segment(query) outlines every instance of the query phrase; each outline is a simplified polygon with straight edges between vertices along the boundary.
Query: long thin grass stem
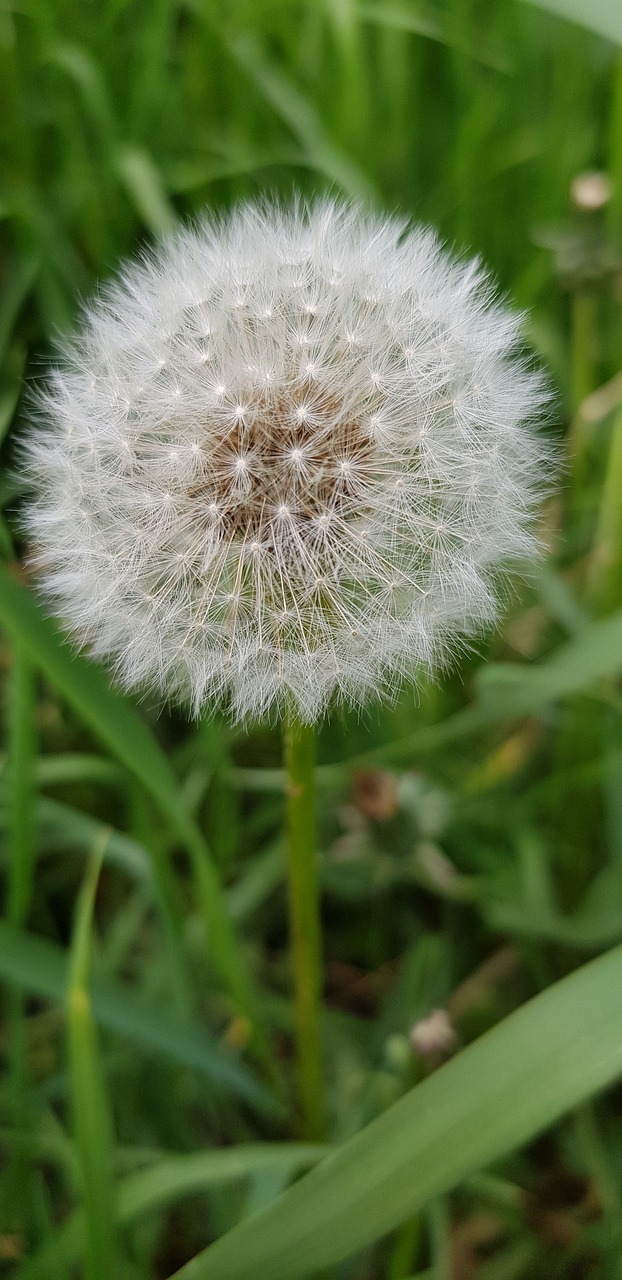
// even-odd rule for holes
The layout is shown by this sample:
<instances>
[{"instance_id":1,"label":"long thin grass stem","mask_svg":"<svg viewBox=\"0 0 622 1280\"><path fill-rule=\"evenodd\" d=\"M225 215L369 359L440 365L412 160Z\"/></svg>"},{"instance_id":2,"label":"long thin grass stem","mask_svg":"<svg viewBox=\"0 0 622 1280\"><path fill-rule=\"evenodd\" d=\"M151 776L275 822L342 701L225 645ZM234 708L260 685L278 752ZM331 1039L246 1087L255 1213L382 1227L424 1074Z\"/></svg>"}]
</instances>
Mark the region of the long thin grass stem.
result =
<instances>
[{"instance_id":1,"label":"long thin grass stem","mask_svg":"<svg viewBox=\"0 0 622 1280\"><path fill-rule=\"evenodd\" d=\"M321 1014L322 972L321 947L320 899L317 854L315 779L315 744L313 727L304 726L292 711L285 724L284 739L287 782L286 796L290 935L294 985L295 1029L300 1103L305 1138L319 1141L325 1136L325 1095L322 1053Z\"/></svg>"}]
</instances>

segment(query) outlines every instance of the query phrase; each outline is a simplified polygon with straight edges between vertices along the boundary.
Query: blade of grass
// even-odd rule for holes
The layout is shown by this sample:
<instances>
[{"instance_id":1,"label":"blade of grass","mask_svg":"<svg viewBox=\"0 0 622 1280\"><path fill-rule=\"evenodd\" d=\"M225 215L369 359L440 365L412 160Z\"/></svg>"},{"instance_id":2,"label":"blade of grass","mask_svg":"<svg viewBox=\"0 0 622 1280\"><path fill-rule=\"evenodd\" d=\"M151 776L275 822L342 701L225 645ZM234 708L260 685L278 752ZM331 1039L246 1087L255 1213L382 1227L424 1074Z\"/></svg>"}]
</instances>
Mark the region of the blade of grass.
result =
<instances>
[{"instance_id":1,"label":"blade of grass","mask_svg":"<svg viewBox=\"0 0 622 1280\"><path fill-rule=\"evenodd\" d=\"M527 1L571 22L577 23L617 43L622 43L622 8L617 0L529 0Z\"/></svg>"},{"instance_id":2,"label":"blade of grass","mask_svg":"<svg viewBox=\"0 0 622 1280\"><path fill-rule=\"evenodd\" d=\"M405 5L381 3L377 1L359 4L356 11L360 20L367 23L390 28L397 31L415 34L427 39L456 48L466 56L494 69L507 73L509 69L508 63L500 51L487 48L485 42L462 42L449 21L441 21L432 7Z\"/></svg>"},{"instance_id":3,"label":"blade of grass","mask_svg":"<svg viewBox=\"0 0 622 1280\"><path fill-rule=\"evenodd\" d=\"M587 690L600 679L616 676L622 669L622 609L606 618L583 626L577 636L560 646L550 657L536 666L523 663L488 664L478 670L475 681L476 701L443 720L337 764L320 766L318 772L318 785L329 785L343 777L344 771L429 752L513 717L536 715L555 701ZM271 785L276 786L276 771L271 771Z\"/></svg>"},{"instance_id":4,"label":"blade of grass","mask_svg":"<svg viewBox=\"0 0 622 1280\"><path fill-rule=\"evenodd\" d=\"M140 218L153 234L157 236L171 233L176 225L175 211L169 201L160 172L151 155L143 148L126 144L117 149L115 156L115 167L129 198Z\"/></svg>"},{"instance_id":5,"label":"blade of grass","mask_svg":"<svg viewBox=\"0 0 622 1280\"><path fill-rule=\"evenodd\" d=\"M575 694L587 689L600 679L617 675L622 668L622 609L606 618L590 624L570 641L560 646L550 658L536 666L515 663L489 664L479 670L476 683L477 693L483 712L490 706L490 715L499 718L536 714L549 703Z\"/></svg>"},{"instance_id":6,"label":"blade of grass","mask_svg":"<svg viewBox=\"0 0 622 1280\"><path fill-rule=\"evenodd\" d=\"M11 925L19 929L25 924L30 908L36 853L35 811L36 705L33 672L17 650L13 656L10 685L9 730L9 783L8 830L9 867L7 915ZM29 1086L28 1049L28 1028L22 992L12 990L9 1009L9 1096L13 1127L20 1132L29 1133L32 1121ZM30 1163L28 1150L15 1148L3 1174L2 1185L2 1211L3 1229L24 1232L29 1196Z\"/></svg>"},{"instance_id":7,"label":"blade of grass","mask_svg":"<svg viewBox=\"0 0 622 1280\"><path fill-rule=\"evenodd\" d=\"M262 95L288 127L304 149L309 163L322 172L352 197L370 199L375 194L371 181L355 162L331 141L312 101L302 93L282 69L267 59L254 35L247 32L236 37L227 44L230 54L258 88Z\"/></svg>"},{"instance_id":8,"label":"blade of grass","mask_svg":"<svg viewBox=\"0 0 622 1280\"><path fill-rule=\"evenodd\" d=\"M94 851L78 898L68 974L67 1003L69 1064L73 1126L80 1171L80 1180L85 1223L85 1280L113 1280L117 1273L118 1247L116 1233L116 1210L113 1171L113 1128L89 990L91 938L96 890L105 851L106 836Z\"/></svg>"},{"instance_id":9,"label":"blade of grass","mask_svg":"<svg viewBox=\"0 0 622 1280\"><path fill-rule=\"evenodd\" d=\"M229 1150L205 1151L163 1158L149 1167L126 1177L119 1182L119 1218L124 1223L141 1214L216 1183L248 1178L258 1173L277 1171L290 1177L295 1173L317 1163L327 1152L327 1147L317 1144L275 1143L271 1144L241 1144Z\"/></svg>"},{"instance_id":10,"label":"blade of grass","mask_svg":"<svg viewBox=\"0 0 622 1280\"><path fill-rule=\"evenodd\" d=\"M275 1114L276 1106L271 1095L236 1057L199 1027L189 1027L166 1009L146 1004L129 989L118 982L94 975L90 984L90 995L93 1014L98 1023L128 1037L147 1050L162 1053L173 1060L199 1070L221 1087L266 1114ZM21 932L0 920L0 975L21 990L35 993L62 1003L67 984L67 955L61 948L43 938Z\"/></svg>"},{"instance_id":11,"label":"blade of grass","mask_svg":"<svg viewBox=\"0 0 622 1280\"><path fill-rule=\"evenodd\" d=\"M613 421L605 479L602 490L597 527L587 574L586 593L596 613L606 613L621 600L622 574L622 505L620 501L620 483L622 476L622 410L618 410Z\"/></svg>"},{"instance_id":12,"label":"blade of grass","mask_svg":"<svg viewBox=\"0 0 622 1280\"><path fill-rule=\"evenodd\" d=\"M274 1143L270 1144L241 1144L231 1149L201 1152L165 1157L148 1168L120 1179L117 1184L118 1224L124 1226L132 1222L140 1215L161 1209L191 1194L243 1180L262 1173L278 1173L289 1179L294 1174L316 1163L326 1152L326 1147L307 1144ZM20 1274L20 1280L38 1280L50 1256L60 1254L66 1262L75 1263L83 1253L85 1221L83 1213L78 1209L72 1214L49 1242L26 1263Z\"/></svg>"},{"instance_id":13,"label":"blade of grass","mask_svg":"<svg viewBox=\"0 0 622 1280\"><path fill-rule=\"evenodd\" d=\"M147 849L123 833L115 830L97 819L58 801L41 796L36 810L40 831L40 836L47 850L58 849L63 855L73 849L89 851L100 837L105 827L108 832L105 859L106 864L119 866L131 879L148 882L152 891L157 891L153 875L153 865Z\"/></svg>"},{"instance_id":14,"label":"blade of grass","mask_svg":"<svg viewBox=\"0 0 622 1280\"><path fill-rule=\"evenodd\" d=\"M12 385L0 392L0 445L3 442L11 426L18 405L20 394L20 389L19 385Z\"/></svg>"},{"instance_id":15,"label":"blade of grass","mask_svg":"<svg viewBox=\"0 0 622 1280\"><path fill-rule=\"evenodd\" d=\"M148 139L167 87L167 63L175 34L175 24L178 14L178 7L174 0L156 0L140 12L141 26L135 42L136 55L129 86L130 98L128 111L129 125L133 136Z\"/></svg>"},{"instance_id":16,"label":"blade of grass","mask_svg":"<svg viewBox=\"0 0 622 1280\"><path fill-rule=\"evenodd\" d=\"M11 265L0 294L0 362L4 360L11 338L15 322L35 282L39 267L36 257L16 255ZM8 405L5 409L5 415L8 411Z\"/></svg>"},{"instance_id":17,"label":"blade of grass","mask_svg":"<svg viewBox=\"0 0 622 1280\"><path fill-rule=\"evenodd\" d=\"M560 1116L617 1078L622 1070L622 948L616 948L541 993L434 1073L281 1196L269 1209L242 1223L175 1273L177 1280L275 1280L295 1280L335 1264L388 1233L422 1206L555 1122Z\"/></svg>"},{"instance_id":18,"label":"blade of grass","mask_svg":"<svg viewBox=\"0 0 622 1280\"><path fill-rule=\"evenodd\" d=\"M59 752L40 756L37 762L37 782L42 787L89 782L118 789L122 786L125 780L122 772L117 764L107 758L83 752Z\"/></svg>"},{"instance_id":19,"label":"blade of grass","mask_svg":"<svg viewBox=\"0 0 622 1280\"><path fill-rule=\"evenodd\" d=\"M10 740L8 770L8 817L10 860L10 875L7 910L8 920L17 927L23 926L27 918L31 899L36 853L36 793L35 778L36 756L36 708L34 678L30 665L17 648L14 653L11 677L10 719L9 724Z\"/></svg>"},{"instance_id":20,"label":"blade of grass","mask_svg":"<svg viewBox=\"0 0 622 1280\"><path fill-rule=\"evenodd\" d=\"M190 856L211 955L232 996L255 1028L264 1058L267 1054L264 1037L259 1031L259 1018L256 999L241 949L236 940L217 872L200 831L187 812L166 756L128 701L111 689L102 671L75 654L61 639L55 627L35 601L4 566L0 566L0 623L18 646L67 700L96 736L141 783L170 822ZM165 878L160 874L163 896L167 900Z\"/></svg>"},{"instance_id":21,"label":"blade of grass","mask_svg":"<svg viewBox=\"0 0 622 1280\"><path fill-rule=\"evenodd\" d=\"M74 85L79 95L85 112L99 135L105 150L112 151L117 128L109 92L100 65L87 48L73 41L65 39L57 39L50 43L46 51L47 60L65 74Z\"/></svg>"}]
</instances>

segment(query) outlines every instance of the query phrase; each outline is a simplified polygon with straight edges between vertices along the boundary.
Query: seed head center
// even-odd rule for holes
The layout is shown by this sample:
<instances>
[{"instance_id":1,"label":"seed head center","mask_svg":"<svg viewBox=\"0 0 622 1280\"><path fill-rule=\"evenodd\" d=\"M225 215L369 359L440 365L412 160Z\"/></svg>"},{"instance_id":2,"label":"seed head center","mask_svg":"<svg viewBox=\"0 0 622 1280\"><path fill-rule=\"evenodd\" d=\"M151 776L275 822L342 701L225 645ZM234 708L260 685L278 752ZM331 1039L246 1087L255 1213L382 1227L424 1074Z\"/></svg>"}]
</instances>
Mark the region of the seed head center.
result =
<instances>
[{"instance_id":1,"label":"seed head center","mask_svg":"<svg viewBox=\"0 0 622 1280\"><path fill-rule=\"evenodd\" d=\"M327 517L361 515L372 474L374 450L367 411L357 414L334 394L316 392L312 401L283 390L250 399L243 412L238 403L224 429L221 418L205 420L203 448L204 466L202 477L189 492L198 516L213 529L215 512L222 539L268 548L278 542L281 548L285 529L295 527L304 538L312 536L312 530Z\"/></svg>"}]
</instances>

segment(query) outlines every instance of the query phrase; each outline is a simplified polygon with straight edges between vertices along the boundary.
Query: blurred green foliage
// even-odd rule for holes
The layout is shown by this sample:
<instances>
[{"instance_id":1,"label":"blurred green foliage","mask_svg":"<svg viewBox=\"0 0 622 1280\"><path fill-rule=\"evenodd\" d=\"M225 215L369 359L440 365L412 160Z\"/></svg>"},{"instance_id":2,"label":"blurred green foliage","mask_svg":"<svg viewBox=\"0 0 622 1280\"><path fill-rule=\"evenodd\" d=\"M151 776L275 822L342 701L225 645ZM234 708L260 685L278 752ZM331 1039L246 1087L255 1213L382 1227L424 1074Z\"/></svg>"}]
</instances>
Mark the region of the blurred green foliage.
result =
<instances>
[{"instance_id":1,"label":"blurred green foliage","mask_svg":"<svg viewBox=\"0 0 622 1280\"><path fill-rule=\"evenodd\" d=\"M531 567L507 604L503 629L465 654L456 674L362 717L337 715L321 730L319 782L326 975L326 1038L333 1143L345 1142L437 1067L444 1053L418 1053L409 1034L440 1006L463 1047L528 999L622 938L622 58L614 43L517 0L29 0L0 9L0 461L0 550L9 567L0 575L0 669L4 750L0 763L0 851L6 906L0 929L1 1045L6 1069L0 1087L0 1275L67 1280L85 1255L88 1280L160 1280L247 1215L267 1205L323 1152L300 1144L293 1087L279 734L262 726L232 732L216 717L196 726L147 704L135 709L59 642L18 581L20 569L18 440L28 414L28 394L84 297L128 255L185 219L261 192L338 191L434 225L458 253L481 255L511 299L526 309L525 335L536 360L549 367L557 396L545 430L567 443L556 496L542 514L548 558ZM622 1095L614 1089L574 1112L555 1130L473 1177L333 1273L346 1280L615 1280L621 1278ZM575 179L592 170L607 176L600 203ZM595 5L586 18L614 35L615 9ZM616 1075L614 1042L605 1071L585 1076L584 1092ZM555 1080L540 1063L542 1092L555 1116ZM537 1050L537 1017L524 1044L525 1063ZM561 1086L558 1110L584 1095ZM483 1064L481 1097L495 1090ZM93 855L103 856L96 897Z\"/></svg>"}]
</instances>

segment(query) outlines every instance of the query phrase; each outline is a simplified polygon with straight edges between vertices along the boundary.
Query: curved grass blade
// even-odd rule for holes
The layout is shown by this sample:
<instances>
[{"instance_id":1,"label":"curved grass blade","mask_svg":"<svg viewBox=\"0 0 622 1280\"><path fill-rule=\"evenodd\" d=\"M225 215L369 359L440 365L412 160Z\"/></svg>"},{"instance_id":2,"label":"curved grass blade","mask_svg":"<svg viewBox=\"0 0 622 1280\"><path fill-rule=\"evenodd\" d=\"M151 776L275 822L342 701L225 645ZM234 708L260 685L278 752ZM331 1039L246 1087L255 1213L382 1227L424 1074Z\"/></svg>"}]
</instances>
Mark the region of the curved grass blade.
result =
<instances>
[{"instance_id":1,"label":"curved grass blade","mask_svg":"<svg viewBox=\"0 0 622 1280\"><path fill-rule=\"evenodd\" d=\"M622 7L617 0L529 0L529 3L535 4L558 16L579 24L617 43L622 43Z\"/></svg>"},{"instance_id":2,"label":"curved grass blade","mask_svg":"<svg viewBox=\"0 0 622 1280\"><path fill-rule=\"evenodd\" d=\"M41 796L36 804L31 806L31 817L37 821L39 843L41 850L67 852L75 850L90 851L104 829L110 832L104 862L118 867L134 880L148 883L152 895L156 896L157 891L153 881L153 863L146 848L124 833L109 827L102 821L61 802ZM0 832L10 824L9 806L6 811L0 806ZM21 918L11 921L19 925L24 922ZM0 797L4 788L0 786Z\"/></svg>"},{"instance_id":3,"label":"curved grass blade","mask_svg":"<svg viewBox=\"0 0 622 1280\"><path fill-rule=\"evenodd\" d=\"M254 1025L259 1026L255 997L240 948L237 943L217 872L200 831L186 810L178 787L165 755L129 702L111 689L102 671L73 652L61 639L55 627L29 593L4 566L0 565L0 623L15 644L71 704L79 716L98 738L141 783L171 824L190 855L212 956L233 998Z\"/></svg>"},{"instance_id":4,"label":"curved grass blade","mask_svg":"<svg viewBox=\"0 0 622 1280\"><path fill-rule=\"evenodd\" d=\"M336 183L349 195L356 199L372 199L375 193L372 182L360 166L332 142L314 105L280 67L266 57L254 35L246 32L229 41L226 48L239 66L243 69L272 108L288 127L302 148L308 163Z\"/></svg>"},{"instance_id":5,"label":"curved grass blade","mask_svg":"<svg viewBox=\"0 0 622 1280\"><path fill-rule=\"evenodd\" d=\"M115 168L132 203L139 217L155 236L169 234L175 229L176 221L175 212L168 198L160 171L150 154L143 148L126 144L118 147L115 156Z\"/></svg>"},{"instance_id":6,"label":"curved grass blade","mask_svg":"<svg viewBox=\"0 0 622 1280\"><path fill-rule=\"evenodd\" d=\"M311 1144L276 1143L272 1144L241 1144L233 1148L164 1157L149 1167L120 1179L117 1185L117 1222L124 1227L141 1214L162 1208L188 1195L267 1173L278 1174L287 1179L318 1161L327 1152L325 1147ZM63 1224L52 1239L27 1261L20 1272L20 1280L39 1280L53 1251L60 1253L67 1264L73 1264L83 1253L85 1238L85 1222L83 1214L78 1208Z\"/></svg>"},{"instance_id":7,"label":"curved grass blade","mask_svg":"<svg viewBox=\"0 0 622 1280\"><path fill-rule=\"evenodd\" d=\"M176 1273L176 1280L294 1280L334 1265L385 1235L429 1201L529 1139L599 1089L614 1081L622 1071L622 947L618 947L547 989L503 1021L413 1090L286 1192L264 1212L244 1221Z\"/></svg>"},{"instance_id":8,"label":"curved grass blade","mask_svg":"<svg viewBox=\"0 0 622 1280\"><path fill-rule=\"evenodd\" d=\"M362 22L388 28L400 32L415 34L427 39L455 48L465 56L501 72L509 71L507 62L497 50L486 48L486 43L481 39L482 33L478 32L479 40L466 41L455 34L455 24L450 21L440 21L437 12L431 7L394 4L376 1L359 4L356 9L356 14Z\"/></svg>"},{"instance_id":9,"label":"curved grass blade","mask_svg":"<svg viewBox=\"0 0 622 1280\"><path fill-rule=\"evenodd\" d=\"M121 984L95 975L89 984L93 1015L98 1023L130 1038L148 1050L162 1053L173 1060L201 1071L216 1084L266 1114L275 1114L276 1106L271 1095L253 1076L246 1067L201 1029L189 1027L166 1009L147 1005ZM0 975L21 990L33 992L59 1002L63 1000L67 982L67 955L61 948L43 938L21 932L0 920Z\"/></svg>"},{"instance_id":10,"label":"curved grass blade","mask_svg":"<svg viewBox=\"0 0 622 1280\"><path fill-rule=\"evenodd\" d=\"M476 682L478 701L483 714L489 713L491 720L534 714L550 703L583 691L601 679L616 676L622 669L622 609L604 618L593 622L582 628L578 634L563 644L546 660L536 665L517 663L490 664L480 669Z\"/></svg>"},{"instance_id":11,"label":"curved grass blade","mask_svg":"<svg viewBox=\"0 0 622 1280\"><path fill-rule=\"evenodd\" d=\"M67 1004L69 1067L73 1124L79 1168L81 1193L85 1224L85 1280L110 1280L115 1273L118 1255L115 1192L113 1173L113 1129L89 989L91 938L96 890L105 850L105 836L91 857L78 899L68 975Z\"/></svg>"},{"instance_id":12,"label":"curved grass blade","mask_svg":"<svg viewBox=\"0 0 622 1280\"><path fill-rule=\"evenodd\" d=\"M328 785L347 769L359 768L429 752L513 717L536 715L556 701L586 691L599 680L615 677L622 671L622 609L613 614L587 624L570 640L564 643L548 658L538 664L518 663L487 664L476 673L476 701L443 720L376 748L345 760L343 764L318 767L318 783ZM276 786L276 771L270 769L269 783Z\"/></svg>"},{"instance_id":13,"label":"curved grass blade","mask_svg":"<svg viewBox=\"0 0 622 1280\"><path fill-rule=\"evenodd\" d=\"M30 910L37 852L34 816L36 797L35 772L36 750L36 694L33 673L21 654L15 652L11 669L9 711L8 810L7 814L9 863L6 910L10 924L19 928L26 923ZM27 1020L22 993L14 988L9 1003L9 1067L7 1087L9 1109L14 1128L25 1135L30 1131L33 1119L29 1083L30 1078ZM27 1150L15 1148L0 1180L0 1198L3 1231L9 1225L23 1232L30 1190L30 1163Z\"/></svg>"},{"instance_id":14,"label":"curved grass blade","mask_svg":"<svg viewBox=\"0 0 622 1280\"><path fill-rule=\"evenodd\" d=\"M215 1184L242 1179L268 1172L278 1172L287 1177L318 1162L327 1152L327 1148L320 1144L275 1143L271 1144L242 1144L227 1150L205 1151L164 1158L148 1167L126 1177L118 1183L119 1199L119 1220L124 1223L138 1215Z\"/></svg>"}]
</instances>

